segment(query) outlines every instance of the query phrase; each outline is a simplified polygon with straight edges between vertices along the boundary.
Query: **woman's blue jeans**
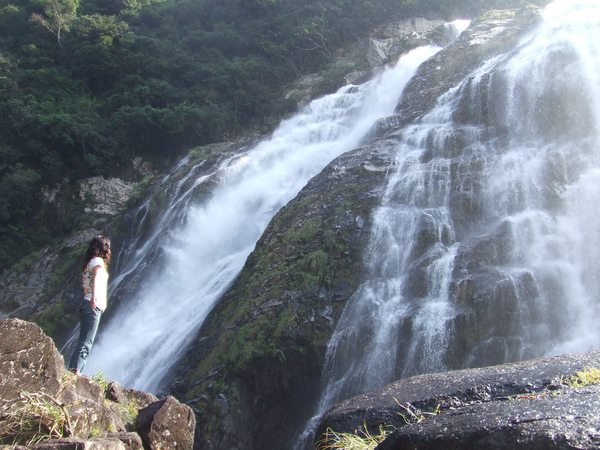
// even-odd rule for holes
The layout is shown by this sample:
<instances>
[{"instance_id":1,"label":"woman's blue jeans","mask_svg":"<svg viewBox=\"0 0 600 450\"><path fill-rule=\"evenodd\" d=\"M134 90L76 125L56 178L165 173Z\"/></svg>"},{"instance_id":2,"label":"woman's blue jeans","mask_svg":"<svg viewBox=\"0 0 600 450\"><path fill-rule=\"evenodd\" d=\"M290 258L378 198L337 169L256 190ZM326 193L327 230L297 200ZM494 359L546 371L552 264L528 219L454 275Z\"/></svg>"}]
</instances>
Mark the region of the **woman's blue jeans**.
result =
<instances>
[{"instance_id":1,"label":"woman's blue jeans","mask_svg":"<svg viewBox=\"0 0 600 450\"><path fill-rule=\"evenodd\" d=\"M77 369L80 373L85 366L88 357L91 351L95 338L102 313L102 310L92 307L90 301L83 300L78 310L80 322L80 330L79 339L72 355L69 365L69 369Z\"/></svg>"}]
</instances>

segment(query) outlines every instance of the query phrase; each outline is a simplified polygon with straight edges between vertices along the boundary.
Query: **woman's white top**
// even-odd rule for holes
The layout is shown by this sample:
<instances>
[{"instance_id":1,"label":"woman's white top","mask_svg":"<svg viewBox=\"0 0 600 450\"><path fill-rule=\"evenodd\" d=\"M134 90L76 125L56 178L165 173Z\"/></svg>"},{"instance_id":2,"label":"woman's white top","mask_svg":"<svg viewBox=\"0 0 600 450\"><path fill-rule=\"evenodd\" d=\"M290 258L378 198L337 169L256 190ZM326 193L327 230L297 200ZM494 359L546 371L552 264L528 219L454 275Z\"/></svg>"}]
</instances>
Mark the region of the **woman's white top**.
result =
<instances>
[{"instance_id":1,"label":"woman's white top","mask_svg":"<svg viewBox=\"0 0 600 450\"><path fill-rule=\"evenodd\" d=\"M84 291L84 299L90 301L92 297L93 269L98 266L102 266L96 271L95 289L96 299L96 307L104 311L107 306L107 291L108 273L103 259L99 257L94 257L89 262L83 274L82 284Z\"/></svg>"}]
</instances>

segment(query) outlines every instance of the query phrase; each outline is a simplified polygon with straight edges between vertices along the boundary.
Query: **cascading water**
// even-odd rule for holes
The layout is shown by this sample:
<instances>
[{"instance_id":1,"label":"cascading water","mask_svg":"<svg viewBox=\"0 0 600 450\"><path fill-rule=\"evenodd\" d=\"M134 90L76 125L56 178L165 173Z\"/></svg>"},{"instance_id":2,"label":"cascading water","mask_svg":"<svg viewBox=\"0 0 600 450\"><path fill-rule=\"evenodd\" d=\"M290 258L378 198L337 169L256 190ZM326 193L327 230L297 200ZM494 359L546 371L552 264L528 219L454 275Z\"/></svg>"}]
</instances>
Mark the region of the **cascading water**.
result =
<instances>
[{"instance_id":1,"label":"cascading water","mask_svg":"<svg viewBox=\"0 0 600 450\"><path fill-rule=\"evenodd\" d=\"M312 102L303 112L281 124L272 137L240 155L223 162L217 172L218 186L205 202L194 203L193 192L197 185L215 177L199 177L193 170L179 183L167 209L153 233L142 240L134 237L133 242L119 259L120 272L111 281L112 292L132 273L144 272L139 291L122 300L117 311L99 336L86 370L100 370L112 379L137 389L155 391L172 364L182 353L217 300L240 271L247 257L274 214L295 196L311 177L315 175L337 156L355 147L378 119L391 114L405 84L414 73L419 64L438 50L432 47L421 47L404 56L395 67L387 70L371 82L358 86L346 86L336 93ZM144 222L145 207L141 207L136 223ZM155 269L143 270L152 261Z\"/></svg>"},{"instance_id":2,"label":"cascading water","mask_svg":"<svg viewBox=\"0 0 600 450\"><path fill-rule=\"evenodd\" d=\"M600 205L597 200L600 189L600 3L595 0L563 1L550 4L544 11L544 22L513 51L488 61L440 99L433 112L397 133L396 163L380 206L374 215L368 259L369 275L344 309L328 347L320 405L301 436L298 448L306 447L320 416L338 401L380 387L392 381L415 374L502 363L553 354L588 351L600 346Z\"/></svg>"}]
</instances>

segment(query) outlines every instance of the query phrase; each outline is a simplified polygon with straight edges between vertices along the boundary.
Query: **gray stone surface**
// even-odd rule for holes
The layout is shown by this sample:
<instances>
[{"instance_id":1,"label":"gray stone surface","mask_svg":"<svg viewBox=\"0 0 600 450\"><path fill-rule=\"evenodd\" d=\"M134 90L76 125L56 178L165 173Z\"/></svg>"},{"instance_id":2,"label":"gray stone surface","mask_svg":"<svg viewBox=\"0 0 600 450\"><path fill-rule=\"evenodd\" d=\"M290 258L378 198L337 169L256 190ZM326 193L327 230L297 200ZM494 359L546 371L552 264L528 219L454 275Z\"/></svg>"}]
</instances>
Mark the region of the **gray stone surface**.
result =
<instances>
[{"instance_id":1,"label":"gray stone surface","mask_svg":"<svg viewBox=\"0 0 600 450\"><path fill-rule=\"evenodd\" d=\"M151 404L139 412L136 423L136 427L147 449L153 450L166 449L175 449L192 450L194 442L194 435L193 430L195 429L196 421L193 411L187 406L180 403L171 396Z\"/></svg>"},{"instance_id":2,"label":"gray stone surface","mask_svg":"<svg viewBox=\"0 0 600 450\"><path fill-rule=\"evenodd\" d=\"M120 179L114 178L107 180L102 177L93 177L82 181L80 184L80 196L83 200L90 194L95 204L92 208L85 209L87 213L91 212L102 215L115 216L124 209L126 203L133 191L135 184L131 183L127 183Z\"/></svg>"},{"instance_id":3,"label":"gray stone surface","mask_svg":"<svg viewBox=\"0 0 600 450\"><path fill-rule=\"evenodd\" d=\"M379 390L349 399L337 405L325 414L316 435L321 436L329 429L337 432L354 433L358 430L377 431L380 426L392 426L398 429L377 448L383 450L417 448L421 449L480 448L597 448L600 437L600 385L596 384L578 388L566 384L567 378L590 367L600 367L600 351L582 354L558 356L490 367L416 376L393 383Z\"/></svg>"}]
</instances>

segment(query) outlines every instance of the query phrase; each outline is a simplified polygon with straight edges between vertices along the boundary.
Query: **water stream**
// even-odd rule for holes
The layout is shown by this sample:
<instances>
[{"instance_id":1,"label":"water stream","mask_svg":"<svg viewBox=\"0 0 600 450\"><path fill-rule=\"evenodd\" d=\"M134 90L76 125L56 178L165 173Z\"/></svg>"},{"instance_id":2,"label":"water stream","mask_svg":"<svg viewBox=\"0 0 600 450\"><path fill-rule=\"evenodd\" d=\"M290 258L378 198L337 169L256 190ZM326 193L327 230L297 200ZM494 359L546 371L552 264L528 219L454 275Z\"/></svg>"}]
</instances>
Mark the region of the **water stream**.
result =
<instances>
[{"instance_id":1,"label":"water stream","mask_svg":"<svg viewBox=\"0 0 600 450\"><path fill-rule=\"evenodd\" d=\"M347 304L328 346L320 403L299 438L298 448L308 448L319 419L333 404L410 375L494 364L568 352L583 352L600 347L600 115L600 3L595 0L560 1L546 7L543 23L513 51L489 60L439 100L436 108L423 119L403 129L395 147L396 161L381 204L374 214L368 258L369 276ZM480 297L459 302L460 283L466 281L477 287ZM471 318L471 324L459 330L477 337L469 349L457 334L459 318ZM484 331L476 321L486 319Z\"/></svg>"},{"instance_id":2,"label":"water stream","mask_svg":"<svg viewBox=\"0 0 600 450\"><path fill-rule=\"evenodd\" d=\"M223 161L212 176L200 176L192 169L172 193L166 209L153 232L141 239L136 228L128 246L119 257L119 271L110 282L112 292L122 283L131 282L130 274L145 273L139 283L140 288L121 301L115 314L99 335L86 369L90 373L100 370L110 378L137 389L155 391L172 364L182 354L215 303L237 275L268 223L278 210L292 199L308 181L337 156L356 147L377 120L391 114L406 82L411 78L419 64L440 49L432 47L421 47L404 56L397 65L383 72L372 81L359 86L349 85L332 94L312 102L300 113L280 125L271 137L240 154ZM204 202L194 198L195 187L216 177L219 185ZM137 213L135 224L143 223L148 207L144 204ZM173 174L186 164L184 160Z\"/></svg>"}]
</instances>

